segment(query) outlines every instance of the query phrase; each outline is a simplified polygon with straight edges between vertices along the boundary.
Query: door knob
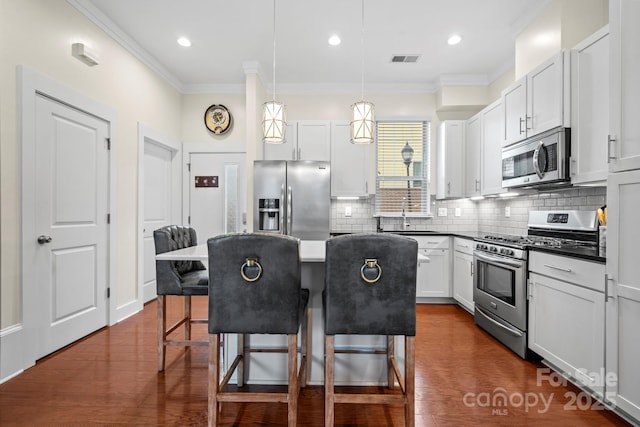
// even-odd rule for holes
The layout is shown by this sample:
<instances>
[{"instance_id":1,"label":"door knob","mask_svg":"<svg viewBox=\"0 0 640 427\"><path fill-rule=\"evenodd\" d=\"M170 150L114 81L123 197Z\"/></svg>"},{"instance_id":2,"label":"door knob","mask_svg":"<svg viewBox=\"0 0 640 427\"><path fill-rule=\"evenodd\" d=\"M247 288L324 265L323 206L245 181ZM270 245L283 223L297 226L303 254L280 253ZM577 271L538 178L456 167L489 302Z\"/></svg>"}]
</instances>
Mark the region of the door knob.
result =
<instances>
[{"instance_id":1,"label":"door knob","mask_svg":"<svg viewBox=\"0 0 640 427\"><path fill-rule=\"evenodd\" d=\"M52 240L53 239L49 236L41 235L37 238L37 242L40 244L50 243Z\"/></svg>"}]
</instances>

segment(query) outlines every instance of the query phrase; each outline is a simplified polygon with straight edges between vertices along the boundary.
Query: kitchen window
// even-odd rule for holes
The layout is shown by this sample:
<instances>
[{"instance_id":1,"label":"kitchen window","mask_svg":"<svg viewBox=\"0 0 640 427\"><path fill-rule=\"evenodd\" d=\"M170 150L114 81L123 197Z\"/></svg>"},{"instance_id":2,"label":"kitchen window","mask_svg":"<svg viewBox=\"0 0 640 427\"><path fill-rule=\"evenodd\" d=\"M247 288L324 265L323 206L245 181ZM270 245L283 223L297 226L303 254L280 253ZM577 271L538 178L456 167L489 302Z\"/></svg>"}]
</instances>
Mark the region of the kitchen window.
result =
<instances>
[{"instance_id":1,"label":"kitchen window","mask_svg":"<svg viewBox=\"0 0 640 427\"><path fill-rule=\"evenodd\" d=\"M375 209L378 216L399 216L404 210L407 216L430 216L429 189L429 163L430 121L406 121L396 120L394 121L377 121L377 164L376 197Z\"/></svg>"}]
</instances>

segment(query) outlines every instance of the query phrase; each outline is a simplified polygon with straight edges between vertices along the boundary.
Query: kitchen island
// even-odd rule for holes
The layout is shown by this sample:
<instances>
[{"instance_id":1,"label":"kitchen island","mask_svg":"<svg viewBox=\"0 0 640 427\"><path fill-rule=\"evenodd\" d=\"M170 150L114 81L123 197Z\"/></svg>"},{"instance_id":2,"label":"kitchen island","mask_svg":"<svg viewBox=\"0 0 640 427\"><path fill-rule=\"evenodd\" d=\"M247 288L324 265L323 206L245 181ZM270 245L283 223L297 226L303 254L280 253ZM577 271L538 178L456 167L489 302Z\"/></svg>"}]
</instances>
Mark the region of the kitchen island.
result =
<instances>
[{"instance_id":1,"label":"kitchen island","mask_svg":"<svg viewBox=\"0 0 640 427\"><path fill-rule=\"evenodd\" d=\"M308 381L310 385L322 385L324 381L324 329L322 295L324 288L324 265L326 250L326 240L301 240L300 245L301 273L302 287L310 290L310 300L311 316L309 320L311 331L311 347L309 360ZM386 365L386 356L382 354L353 354L337 353L336 358L335 369L335 385L383 385L387 382ZM250 361L246 367L247 384L285 384L287 376L286 354L272 353L248 354ZM381 350L386 348L386 338L382 336L337 335L335 342L336 349ZM156 255L156 260L200 260L206 265L208 258L207 244L200 245ZM253 335L248 338L248 345L258 347L286 347L286 336L272 335ZM236 357L237 339L236 334L227 334L224 338L226 344L223 351L224 369ZM401 371L404 365L404 346L401 337L396 337L396 355ZM428 257L419 254L418 263L429 262Z\"/></svg>"}]
</instances>

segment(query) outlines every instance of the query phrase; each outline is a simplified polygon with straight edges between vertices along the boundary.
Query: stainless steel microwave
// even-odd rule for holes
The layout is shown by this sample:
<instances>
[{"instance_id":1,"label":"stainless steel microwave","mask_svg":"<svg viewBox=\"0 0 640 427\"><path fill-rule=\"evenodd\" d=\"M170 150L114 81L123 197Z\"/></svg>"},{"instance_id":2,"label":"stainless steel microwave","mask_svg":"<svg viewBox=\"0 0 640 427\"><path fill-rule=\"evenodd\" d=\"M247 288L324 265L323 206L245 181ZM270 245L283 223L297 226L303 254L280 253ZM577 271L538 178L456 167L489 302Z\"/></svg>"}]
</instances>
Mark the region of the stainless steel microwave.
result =
<instances>
[{"instance_id":1,"label":"stainless steel microwave","mask_svg":"<svg viewBox=\"0 0 640 427\"><path fill-rule=\"evenodd\" d=\"M570 179L569 169L570 147L570 129L561 127L542 133L518 143L503 147L502 152L502 188L525 187L532 187L541 185L569 183Z\"/></svg>"}]
</instances>

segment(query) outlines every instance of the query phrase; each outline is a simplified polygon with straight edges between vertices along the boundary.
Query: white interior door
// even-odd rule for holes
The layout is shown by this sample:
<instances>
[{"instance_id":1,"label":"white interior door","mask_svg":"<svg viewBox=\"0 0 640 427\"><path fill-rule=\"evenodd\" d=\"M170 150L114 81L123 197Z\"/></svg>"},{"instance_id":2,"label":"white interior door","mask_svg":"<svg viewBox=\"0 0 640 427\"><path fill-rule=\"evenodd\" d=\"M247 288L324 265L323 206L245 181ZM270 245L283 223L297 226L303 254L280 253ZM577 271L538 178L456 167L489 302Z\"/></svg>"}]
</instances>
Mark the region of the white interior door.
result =
<instances>
[{"instance_id":1,"label":"white interior door","mask_svg":"<svg viewBox=\"0 0 640 427\"><path fill-rule=\"evenodd\" d=\"M35 264L39 302L39 319L37 357L42 357L106 325L108 320L107 288L108 278L108 230L109 158L107 142L109 127L107 122L42 96L36 96L36 165L35 188L36 210L35 217L37 246L35 256Z\"/></svg>"},{"instance_id":2,"label":"white interior door","mask_svg":"<svg viewBox=\"0 0 640 427\"><path fill-rule=\"evenodd\" d=\"M223 234L242 232L246 230L246 188L245 153L191 153L189 157L190 168L188 185L189 191L189 225L195 229L199 243L205 243L208 238Z\"/></svg>"},{"instance_id":3,"label":"white interior door","mask_svg":"<svg viewBox=\"0 0 640 427\"><path fill-rule=\"evenodd\" d=\"M155 143L152 139L145 138L144 144L143 185L143 258L143 301L146 302L156 297L156 290L155 247L153 235L153 230L175 223L172 213L176 203L174 199L175 189L173 177L180 176L174 171L175 165L173 161L178 152L166 146Z\"/></svg>"}]
</instances>

